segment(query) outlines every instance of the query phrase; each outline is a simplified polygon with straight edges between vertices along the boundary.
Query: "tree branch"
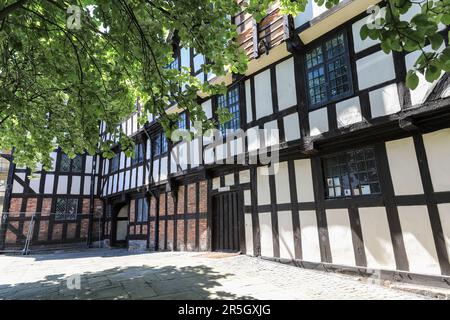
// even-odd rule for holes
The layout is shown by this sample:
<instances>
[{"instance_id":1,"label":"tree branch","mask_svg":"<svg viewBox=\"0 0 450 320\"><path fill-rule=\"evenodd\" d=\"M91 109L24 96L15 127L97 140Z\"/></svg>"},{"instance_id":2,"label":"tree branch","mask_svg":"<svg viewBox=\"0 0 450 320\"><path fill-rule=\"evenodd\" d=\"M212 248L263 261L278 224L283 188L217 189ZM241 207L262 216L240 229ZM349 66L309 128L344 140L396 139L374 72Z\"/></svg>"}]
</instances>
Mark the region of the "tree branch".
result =
<instances>
[{"instance_id":1,"label":"tree branch","mask_svg":"<svg viewBox=\"0 0 450 320\"><path fill-rule=\"evenodd\" d=\"M5 7L0 10L0 20L4 19L5 18L12 12L19 9L28 2L31 0L20 0L16 2L11 4L11 5Z\"/></svg>"}]
</instances>

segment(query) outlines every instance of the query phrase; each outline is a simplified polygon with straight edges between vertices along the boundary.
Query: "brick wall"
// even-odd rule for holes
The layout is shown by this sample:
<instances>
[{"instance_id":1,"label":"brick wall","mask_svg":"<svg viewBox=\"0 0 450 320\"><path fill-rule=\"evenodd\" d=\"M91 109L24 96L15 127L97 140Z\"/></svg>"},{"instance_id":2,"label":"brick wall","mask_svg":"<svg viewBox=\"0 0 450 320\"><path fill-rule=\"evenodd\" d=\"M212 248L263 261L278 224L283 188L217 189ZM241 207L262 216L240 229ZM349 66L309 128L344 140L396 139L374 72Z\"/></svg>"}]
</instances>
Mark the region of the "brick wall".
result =
<instances>
[{"instance_id":1,"label":"brick wall","mask_svg":"<svg viewBox=\"0 0 450 320\"><path fill-rule=\"evenodd\" d=\"M197 251L206 251L208 246L206 212L207 214L207 181L179 186L176 197L170 192L166 194L162 193L157 201L159 201L159 219L158 242L159 240L158 250ZM152 198L151 205L151 212L150 216L154 216L153 212L156 211L155 205L156 201ZM150 244L153 245L153 238L150 234ZM151 229L154 228L151 221Z\"/></svg>"}]
</instances>

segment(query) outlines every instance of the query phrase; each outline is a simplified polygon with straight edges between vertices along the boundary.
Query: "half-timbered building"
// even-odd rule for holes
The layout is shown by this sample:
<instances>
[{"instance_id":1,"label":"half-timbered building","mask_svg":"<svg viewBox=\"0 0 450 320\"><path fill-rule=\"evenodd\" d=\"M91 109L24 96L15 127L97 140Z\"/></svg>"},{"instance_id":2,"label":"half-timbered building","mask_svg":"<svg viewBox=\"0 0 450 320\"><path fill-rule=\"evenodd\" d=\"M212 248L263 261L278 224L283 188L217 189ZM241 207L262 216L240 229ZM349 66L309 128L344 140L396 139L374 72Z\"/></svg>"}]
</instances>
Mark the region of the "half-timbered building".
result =
<instances>
[{"instance_id":1,"label":"half-timbered building","mask_svg":"<svg viewBox=\"0 0 450 320\"><path fill-rule=\"evenodd\" d=\"M37 171L31 180L28 169L11 166L6 194L1 245L4 249L22 247L33 215L32 245L43 246L58 243L100 243L106 246L127 246L130 250L171 251L240 251L245 254L309 268L355 272L398 280L424 282L445 286L450 284L450 81L447 73L433 84L421 79L417 89L411 90L405 86L405 75L418 58L419 53L384 53L376 40L361 40L359 30L367 20L367 8L380 0L344 0L328 11L311 1L305 12L295 17L282 15L276 4L258 24L251 16L242 13L233 18L239 33L238 40L250 59L246 75L230 75L220 78L202 72L203 56L185 48L178 48L173 68L190 67L193 74L205 81L224 82L228 87L227 95L197 98L207 116L214 119L217 107L227 107L233 118L218 129L222 132L221 140L205 137L169 144L159 123L150 114L145 125L138 125L139 109L121 124L122 130L136 142L135 157L127 158L118 145L114 159L83 155L71 160L58 149L53 153L54 167L51 171ZM195 130L187 113L179 113L179 128ZM251 160L260 153L271 159L277 154L277 163ZM443 26L440 31L448 43L448 29ZM175 104L167 112L180 112ZM245 134L232 136L240 128ZM99 132L107 137L102 124Z\"/></svg>"}]
</instances>

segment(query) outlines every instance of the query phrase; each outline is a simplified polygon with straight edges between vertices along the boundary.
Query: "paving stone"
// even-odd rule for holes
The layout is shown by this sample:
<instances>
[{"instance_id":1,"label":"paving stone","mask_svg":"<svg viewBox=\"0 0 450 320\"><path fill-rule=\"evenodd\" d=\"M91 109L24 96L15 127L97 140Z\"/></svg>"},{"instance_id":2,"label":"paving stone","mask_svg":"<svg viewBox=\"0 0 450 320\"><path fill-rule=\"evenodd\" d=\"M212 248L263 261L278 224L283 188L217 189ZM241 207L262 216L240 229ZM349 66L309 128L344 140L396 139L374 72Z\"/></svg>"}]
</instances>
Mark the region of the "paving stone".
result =
<instances>
[{"instance_id":1,"label":"paving stone","mask_svg":"<svg viewBox=\"0 0 450 320\"><path fill-rule=\"evenodd\" d=\"M0 299L53 299L57 300L78 299L257 299L416 299L425 299L425 296L359 281L356 277L302 269L245 256L238 256L215 259L197 253L169 252L137 254L120 250L94 249L75 252L61 252L50 254L32 255L27 257L17 256L0 256ZM67 276L81 274L81 290L68 290L67 285Z\"/></svg>"}]
</instances>

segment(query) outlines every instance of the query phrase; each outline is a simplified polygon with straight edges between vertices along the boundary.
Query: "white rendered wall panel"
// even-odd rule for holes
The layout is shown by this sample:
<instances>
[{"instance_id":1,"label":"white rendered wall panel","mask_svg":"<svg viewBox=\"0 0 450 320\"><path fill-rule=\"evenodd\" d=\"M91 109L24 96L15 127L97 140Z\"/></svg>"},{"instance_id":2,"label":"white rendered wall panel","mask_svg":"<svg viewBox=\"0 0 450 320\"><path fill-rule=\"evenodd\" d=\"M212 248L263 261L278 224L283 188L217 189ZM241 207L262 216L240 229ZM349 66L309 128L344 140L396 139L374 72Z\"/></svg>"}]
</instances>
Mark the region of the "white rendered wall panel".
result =
<instances>
[{"instance_id":1,"label":"white rendered wall panel","mask_svg":"<svg viewBox=\"0 0 450 320\"><path fill-rule=\"evenodd\" d=\"M362 90L366 89L381 83L386 82L395 78L395 69L392 54L385 54L382 50L360 59L356 61L357 67L359 89Z\"/></svg>"},{"instance_id":2,"label":"white rendered wall panel","mask_svg":"<svg viewBox=\"0 0 450 320\"><path fill-rule=\"evenodd\" d=\"M403 239L409 264L410 271L415 273L436 274L440 274L440 270L430 222L427 207L425 206L399 206L398 209Z\"/></svg>"},{"instance_id":3,"label":"white rendered wall panel","mask_svg":"<svg viewBox=\"0 0 450 320\"><path fill-rule=\"evenodd\" d=\"M261 250L261 255L265 257L273 257L273 237L272 226L271 215L270 211L265 213L259 213L260 234Z\"/></svg>"},{"instance_id":4,"label":"white rendered wall panel","mask_svg":"<svg viewBox=\"0 0 450 320\"><path fill-rule=\"evenodd\" d=\"M437 192L441 192L450 191L450 129L445 129L422 135L425 147L428 163L434 191Z\"/></svg>"},{"instance_id":5,"label":"white rendered wall panel","mask_svg":"<svg viewBox=\"0 0 450 320\"><path fill-rule=\"evenodd\" d=\"M270 74L270 70L266 70L258 74L254 77L255 87L256 112L257 119L273 114L272 100L271 79Z\"/></svg>"},{"instance_id":6,"label":"white rendered wall panel","mask_svg":"<svg viewBox=\"0 0 450 320\"><path fill-rule=\"evenodd\" d=\"M279 110L283 110L293 106L297 105L296 89L296 85L294 71L294 58L290 58L276 65L276 76L277 88L278 104Z\"/></svg>"},{"instance_id":7,"label":"white rendered wall panel","mask_svg":"<svg viewBox=\"0 0 450 320\"><path fill-rule=\"evenodd\" d=\"M290 198L290 190L289 177L288 164L289 163L285 162L275 164L275 178L276 194L277 204L290 203L291 199Z\"/></svg>"},{"instance_id":8,"label":"white rendered wall panel","mask_svg":"<svg viewBox=\"0 0 450 320\"><path fill-rule=\"evenodd\" d=\"M252 214L250 213L245 213L245 236L246 250L246 254L249 255L253 256L254 255L253 244L253 233Z\"/></svg>"},{"instance_id":9,"label":"white rendered wall panel","mask_svg":"<svg viewBox=\"0 0 450 320\"><path fill-rule=\"evenodd\" d=\"M396 265L393 247L386 211L384 207L374 207L372 208L359 208L359 212L362 234L367 262L367 267L372 268L394 270L396 269Z\"/></svg>"},{"instance_id":10,"label":"white rendered wall panel","mask_svg":"<svg viewBox=\"0 0 450 320\"><path fill-rule=\"evenodd\" d=\"M271 203L270 193L269 178L269 172L268 167L258 167L257 170L257 187L258 205L266 205Z\"/></svg>"},{"instance_id":11,"label":"white rendered wall panel","mask_svg":"<svg viewBox=\"0 0 450 320\"><path fill-rule=\"evenodd\" d=\"M280 254L280 258L291 259L295 259L295 251L293 229L292 215L291 211L282 211L278 213L278 230L279 238Z\"/></svg>"},{"instance_id":12,"label":"white rendered wall panel","mask_svg":"<svg viewBox=\"0 0 450 320\"><path fill-rule=\"evenodd\" d=\"M300 211L299 214L300 225L301 239L302 253L302 257L304 261L315 262L321 262L319 235L318 230L316 212L314 211Z\"/></svg>"},{"instance_id":13,"label":"white rendered wall panel","mask_svg":"<svg viewBox=\"0 0 450 320\"><path fill-rule=\"evenodd\" d=\"M348 209L333 209L331 210L326 210L327 221L331 254L332 256L332 263L334 264L356 266L352 237L352 233L349 216Z\"/></svg>"},{"instance_id":14,"label":"white rendered wall panel","mask_svg":"<svg viewBox=\"0 0 450 320\"><path fill-rule=\"evenodd\" d=\"M312 173L311 165L311 161L308 159L304 159L302 160L295 160L294 164L295 168L296 183L297 189L297 196L299 202L314 202L314 193Z\"/></svg>"},{"instance_id":15,"label":"white rendered wall panel","mask_svg":"<svg viewBox=\"0 0 450 320\"><path fill-rule=\"evenodd\" d=\"M392 178L394 189L396 195L404 195L423 194L423 189L413 140L410 136L408 138L386 142L386 148L390 171Z\"/></svg>"}]
</instances>

